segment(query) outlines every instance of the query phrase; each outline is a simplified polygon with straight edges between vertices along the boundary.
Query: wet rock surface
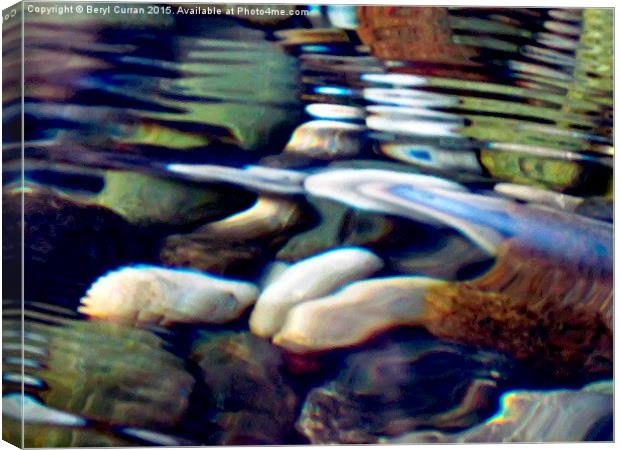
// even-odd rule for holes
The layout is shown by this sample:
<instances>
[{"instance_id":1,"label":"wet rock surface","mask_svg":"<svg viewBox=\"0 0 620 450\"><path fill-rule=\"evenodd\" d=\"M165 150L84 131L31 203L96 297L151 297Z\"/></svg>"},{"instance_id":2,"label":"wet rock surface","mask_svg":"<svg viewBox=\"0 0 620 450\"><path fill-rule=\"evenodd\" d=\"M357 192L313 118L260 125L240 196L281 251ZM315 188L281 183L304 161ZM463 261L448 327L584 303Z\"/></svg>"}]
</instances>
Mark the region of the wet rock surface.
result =
<instances>
[{"instance_id":1,"label":"wet rock surface","mask_svg":"<svg viewBox=\"0 0 620 450\"><path fill-rule=\"evenodd\" d=\"M396 444L401 443L431 442L436 443L497 442L543 442L610 441L613 437L613 387L611 382L603 382L585 386L582 390L534 391L514 391L504 394L502 398L502 407L499 413L489 420L464 432L451 434L436 432L425 432L411 433L392 439L382 441Z\"/></svg>"},{"instance_id":2,"label":"wet rock surface","mask_svg":"<svg viewBox=\"0 0 620 450\"><path fill-rule=\"evenodd\" d=\"M193 345L190 358L198 364L208 393L205 401L208 406L207 416L202 419L215 428L209 439L209 443L223 445L262 444L284 444L291 438L293 425L299 400L283 373L283 361L281 353L266 341L246 332L223 332L217 334L204 333Z\"/></svg>"},{"instance_id":3,"label":"wet rock surface","mask_svg":"<svg viewBox=\"0 0 620 450\"><path fill-rule=\"evenodd\" d=\"M253 194L231 186L209 186L193 185L147 174L124 171L106 171L104 175L104 187L96 197L97 204L107 207L118 213L131 223L144 226L153 225L165 225L170 226L195 224L208 219L216 219L237 211L250 204L254 198Z\"/></svg>"},{"instance_id":4,"label":"wet rock surface","mask_svg":"<svg viewBox=\"0 0 620 450\"><path fill-rule=\"evenodd\" d=\"M159 256L163 264L172 267L185 267L220 275L237 274L256 274L272 258L274 254L286 241L288 237L306 227L310 220L309 215L304 213L304 208L288 199L264 197L258 200L251 208L218 221L208 223L187 234L177 234L166 237Z\"/></svg>"},{"instance_id":5,"label":"wet rock surface","mask_svg":"<svg viewBox=\"0 0 620 450\"><path fill-rule=\"evenodd\" d=\"M185 369L183 361L165 349L166 342L150 331L102 322L88 322L64 319L60 324L48 325L30 321L25 328L25 356L30 375L29 390L33 390L47 406L79 417L77 425L90 420L110 425L124 425L172 430L183 421L195 380ZM167 373L164 378L154 367L159 367ZM51 419L50 426L56 422Z\"/></svg>"},{"instance_id":6,"label":"wet rock surface","mask_svg":"<svg viewBox=\"0 0 620 450\"><path fill-rule=\"evenodd\" d=\"M107 208L75 202L48 189L34 185L22 194L17 190L3 193L3 214L6 224L4 231L3 259L14 273L9 273L12 279L19 279L17 263L21 260L20 249L22 227L21 223L22 205L23 209L24 269L28 276L25 280L26 298L74 303L70 299L81 291L84 286L102 273L119 265L140 259L148 261L153 257L152 249L157 241L140 232L121 217ZM20 298L19 286L15 286L15 292L5 292L6 298Z\"/></svg>"},{"instance_id":7,"label":"wet rock surface","mask_svg":"<svg viewBox=\"0 0 620 450\"><path fill-rule=\"evenodd\" d=\"M509 359L496 353L481 351L428 339L422 339L388 343L373 349L354 352L346 357L343 368L335 379L310 391L305 401L297 426L314 444L355 443L376 443L381 436L399 434L422 427L460 429L468 427L478 422L493 410L502 384L511 374L513 368Z\"/></svg>"},{"instance_id":8,"label":"wet rock surface","mask_svg":"<svg viewBox=\"0 0 620 450\"><path fill-rule=\"evenodd\" d=\"M562 379L586 380L610 375L612 368L612 329L610 309L613 295L611 274L604 270L584 271L577 265L557 264L514 242L504 245L492 270L476 280L432 289L426 299L439 312L435 319L429 320L427 328L436 335L477 345L490 346L524 360L528 360L537 370Z\"/></svg>"}]
</instances>

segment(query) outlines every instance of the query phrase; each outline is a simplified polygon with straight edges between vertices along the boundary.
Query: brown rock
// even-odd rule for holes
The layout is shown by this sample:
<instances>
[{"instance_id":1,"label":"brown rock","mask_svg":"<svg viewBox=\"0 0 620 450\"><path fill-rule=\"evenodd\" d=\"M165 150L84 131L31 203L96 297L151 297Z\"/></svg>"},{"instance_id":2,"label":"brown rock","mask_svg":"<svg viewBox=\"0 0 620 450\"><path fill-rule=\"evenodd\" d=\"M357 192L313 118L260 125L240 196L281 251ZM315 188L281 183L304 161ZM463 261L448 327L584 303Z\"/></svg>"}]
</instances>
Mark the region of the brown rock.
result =
<instances>
[{"instance_id":1,"label":"brown rock","mask_svg":"<svg viewBox=\"0 0 620 450\"><path fill-rule=\"evenodd\" d=\"M250 269L256 265L257 259L262 261L261 255L264 247L257 243L249 242L241 242L195 237L191 235L175 235L167 238L160 254L160 259L163 264L170 267L183 267L220 275L228 274Z\"/></svg>"},{"instance_id":2,"label":"brown rock","mask_svg":"<svg viewBox=\"0 0 620 450\"><path fill-rule=\"evenodd\" d=\"M485 275L469 282L455 283L431 289L426 298L434 317L424 324L434 335L484 347L491 347L528 362L545 373L551 373L560 378L608 375L612 374L612 333L613 275L590 265L560 263L542 252L529 249L512 240L501 245L495 266Z\"/></svg>"},{"instance_id":3,"label":"brown rock","mask_svg":"<svg viewBox=\"0 0 620 450\"><path fill-rule=\"evenodd\" d=\"M373 54L381 58L423 62L472 65L471 58L477 55L477 50L471 47L455 44L452 40L453 32L449 25L448 19L449 15L447 8L435 7L375 6L359 6L358 11L360 25L358 29L358 33L362 41L371 48Z\"/></svg>"},{"instance_id":4,"label":"brown rock","mask_svg":"<svg viewBox=\"0 0 620 450\"><path fill-rule=\"evenodd\" d=\"M206 400L212 414L205 420L211 425L215 424L219 430L211 436L212 443L222 445L258 443L265 444L286 444L293 427L298 400L296 395L289 386L282 373L283 361L279 350L265 341L249 333L221 332L214 334L206 333L194 345L190 358L197 362L202 370L203 379L210 394Z\"/></svg>"},{"instance_id":5,"label":"brown rock","mask_svg":"<svg viewBox=\"0 0 620 450\"><path fill-rule=\"evenodd\" d=\"M7 266L6 270L15 272L15 280L19 280L20 274L15 270L20 268L21 254L21 217L23 205L24 223L24 232L25 297L30 300L62 297L68 306L78 301L83 289L104 272L120 265L147 258L148 246L142 245L144 235L117 214L104 207L80 204L49 189L36 185L30 185L22 192L17 188L3 190L3 209L4 231L3 259ZM20 286L10 286L6 295L20 297Z\"/></svg>"}]
</instances>

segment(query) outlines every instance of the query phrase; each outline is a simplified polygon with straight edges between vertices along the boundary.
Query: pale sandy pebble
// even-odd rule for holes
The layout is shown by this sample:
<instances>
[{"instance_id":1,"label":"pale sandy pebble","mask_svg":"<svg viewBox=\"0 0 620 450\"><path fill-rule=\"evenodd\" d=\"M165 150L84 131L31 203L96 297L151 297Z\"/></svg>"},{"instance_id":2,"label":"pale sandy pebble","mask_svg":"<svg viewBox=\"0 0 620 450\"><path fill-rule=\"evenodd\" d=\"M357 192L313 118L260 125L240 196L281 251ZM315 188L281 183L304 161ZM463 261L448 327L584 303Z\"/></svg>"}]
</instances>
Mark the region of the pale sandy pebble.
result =
<instances>
[{"instance_id":1,"label":"pale sandy pebble","mask_svg":"<svg viewBox=\"0 0 620 450\"><path fill-rule=\"evenodd\" d=\"M257 298L258 290L252 283L227 279L188 270L179 270L147 266L126 267L103 276L95 282L81 301L79 311L94 318L132 324L157 324L166 326L175 323L223 323L237 319Z\"/></svg>"},{"instance_id":2,"label":"pale sandy pebble","mask_svg":"<svg viewBox=\"0 0 620 450\"><path fill-rule=\"evenodd\" d=\"M430 278L411 276L372 279L353 283L331 295L299 304L289 311L283 327L273 340L275 344L297 353L312 352L349 346L361 343L380 332L398 325L416 325L422 323L426 308L424 298L428 288L446 282Z\"/></svg>"},{"instance_id":3,"label":"pale sandy pebble","mask_svg":"<svg viewBox=\"0 0 620 450\"><path fill-rule=\"evenodd\" d=\"M368 277L383 267L383 261L373 253L365 249L356 247L349 247L329 251L303 260L293 265L285 271L269 286L260 295L250 318L250 329L254 334L264 337L271 337L282 327L287 313L293 306L310 299L315 299L328 294L351 282Z\"/></svg>"}]
</instances>

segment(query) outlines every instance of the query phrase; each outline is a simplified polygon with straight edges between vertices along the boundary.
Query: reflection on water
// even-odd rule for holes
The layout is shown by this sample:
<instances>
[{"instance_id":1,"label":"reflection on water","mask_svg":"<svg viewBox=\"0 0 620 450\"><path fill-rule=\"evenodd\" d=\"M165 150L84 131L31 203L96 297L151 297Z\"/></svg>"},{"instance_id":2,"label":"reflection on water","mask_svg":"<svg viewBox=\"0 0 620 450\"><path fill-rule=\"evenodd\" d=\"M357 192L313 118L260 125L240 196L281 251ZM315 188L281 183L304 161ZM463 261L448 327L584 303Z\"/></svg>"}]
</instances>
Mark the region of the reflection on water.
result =
<instances>
[{"instance_id":1,"label":"reflection on water","mask_svg":"<svg viewBox=\"0 0 620 450\"><path fill-rule=\"evenodd\" d=\"M3 438L32 447L87 446L611 440L613 301L613 39L611 10L278 5L285 15L233 14L25 15L23 110L19 21L4 22L3 153L4 169Z\"/></svg>"}]
</instances>

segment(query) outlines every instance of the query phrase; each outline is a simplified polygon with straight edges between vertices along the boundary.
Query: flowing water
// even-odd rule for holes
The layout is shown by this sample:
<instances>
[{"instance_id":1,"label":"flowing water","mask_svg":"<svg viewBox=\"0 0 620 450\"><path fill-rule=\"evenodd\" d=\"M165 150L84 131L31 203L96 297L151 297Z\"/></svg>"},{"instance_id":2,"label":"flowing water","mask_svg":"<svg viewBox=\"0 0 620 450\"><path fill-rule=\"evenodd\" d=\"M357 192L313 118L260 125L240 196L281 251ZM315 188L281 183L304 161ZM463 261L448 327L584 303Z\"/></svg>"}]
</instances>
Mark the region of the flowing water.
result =
<instances>
[{"instance_id":1,"label":"flowing water","mask_svg":"<svg viewBox=\"0 0 620 450\"><path fill-rule=\"evenodd\" d=\"M613 10L435 8L271 5L285 12L283 17L233 9L234 14L189 13L173 5L149 5L143 13L129 9L107 15L25 11L23 69L21 73L21 24L14 18L3 23L3 221L3 438L30 446L171 445L610 440L613 307ZM244 282L229 289L255 289L250 305L231 292L214 310L205 306L224 292L209 278L187 276L196 272ZM160 273L153 266L177 269Z\"/></svg>"}]
</instances>

